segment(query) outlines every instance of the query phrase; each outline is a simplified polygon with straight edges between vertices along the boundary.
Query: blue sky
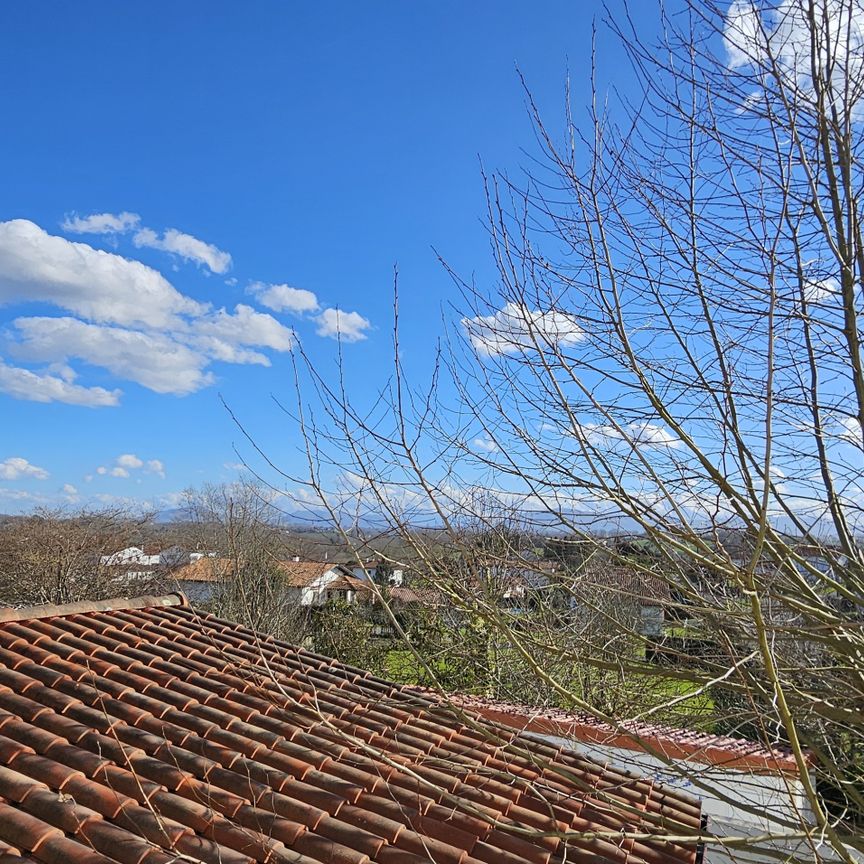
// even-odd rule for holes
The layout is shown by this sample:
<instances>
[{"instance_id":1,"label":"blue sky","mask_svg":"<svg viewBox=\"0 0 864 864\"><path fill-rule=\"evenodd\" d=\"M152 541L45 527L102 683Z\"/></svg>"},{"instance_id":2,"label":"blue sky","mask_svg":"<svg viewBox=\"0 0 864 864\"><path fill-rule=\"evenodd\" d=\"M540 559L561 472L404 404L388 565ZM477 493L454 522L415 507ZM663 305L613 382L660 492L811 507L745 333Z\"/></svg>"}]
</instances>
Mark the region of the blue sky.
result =
<instances>
[{"instance_id":1,"label":"blue sky","mask_svg":"<svg viewBox=\"0 0 864 864\"><path fill-rule=\"evenodd\" d=\"M294 468L298 440L269 397L291 398L291 341L298 338L319 369L334 364L340 330L354 393L369 397L389 373L392 267L399 266L404 354L409 373L423 374L455 294L433 246L461 273L483 284L494 279L482 219L484 204L479 166L516 173L534 144L515 67L518 62L542 109L555 125L561 117L564 73L569 66L577 108L587 102L592 19L602 17L601 2L292 3L43 3L36 0L0 10L0 40L7 72L0 98L4 126L0 152L0 512L21 512L43 502L101 503L129 497L167 507L185 487L234 478L240 435L220 402L220 394L281 466ZM602 30L599 42L602 73L627 86L622 51ZM638 10L648 33L656 22L653 2Z\"/></svg>"}]
</instances>

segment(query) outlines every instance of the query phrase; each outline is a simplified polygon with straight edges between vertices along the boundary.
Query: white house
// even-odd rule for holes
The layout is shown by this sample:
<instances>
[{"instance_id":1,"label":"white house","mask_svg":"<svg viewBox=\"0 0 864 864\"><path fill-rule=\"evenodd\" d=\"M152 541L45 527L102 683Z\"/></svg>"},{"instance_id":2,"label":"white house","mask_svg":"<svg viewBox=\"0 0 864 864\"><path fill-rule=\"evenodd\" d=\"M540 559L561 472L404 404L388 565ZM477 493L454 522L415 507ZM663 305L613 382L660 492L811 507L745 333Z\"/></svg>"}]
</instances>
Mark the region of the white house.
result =
<instances>
[{"instance_id":1,"label":"white house","mask_svg":"<svg viewBox=\"0 0 864 864\"><path fill-rule=\"evenodd\" d=\"M111 567L134 566L157 566L160 562L160 554L147 554L142 548L135 546L131 546L100 558L100 564Z\"/></svg>"},{"instance_id":2,"label":"white house","mask_svg":"<svg viewBox=\"0 0 864 864\"><path fill-rule=\"evenodd\" d=\"M404 578L404 565L393 562L386 562L380 559L375 559L363 563L358 561L350 566L353 577L359 580L367 579L375 581L376 579L379 567L386 565L389 570L389 586L403 586Z\"/></svg>"},{"instance_id":3,"label":"white house","mask_svg":"<svg viewBox=\"0 0 864 864\"><path fill-rule=\"evenodd\" d=\"M276 563L279 574L283 577L284 602L307 607L319 606L330 600L340 599L350 603L356 601L358 592L361 588L353 578L350 569L346 566L329 562L311 562L291 560L283 560ZM235 567L234 560L207 555L200 557L174 572L173 577L178 587L194 603L205 603L211 601L233 575Z\"/></svg>"}]
</instances>

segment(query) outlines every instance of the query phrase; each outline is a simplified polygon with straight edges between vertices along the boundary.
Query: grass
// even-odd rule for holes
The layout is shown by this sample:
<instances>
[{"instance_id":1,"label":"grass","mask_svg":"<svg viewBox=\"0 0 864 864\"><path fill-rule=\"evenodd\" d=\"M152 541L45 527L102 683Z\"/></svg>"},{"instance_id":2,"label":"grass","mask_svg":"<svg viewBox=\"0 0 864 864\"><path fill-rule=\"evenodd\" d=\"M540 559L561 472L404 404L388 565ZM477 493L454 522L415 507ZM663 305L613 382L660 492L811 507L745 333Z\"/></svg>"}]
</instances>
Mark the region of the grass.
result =
<instances>
[{"instance_id":1,"label":"grass","mask_svg":"<svg viewBox=\"0 0 864 864\"><path fill-rule=\"evenodd\" d=\"M620 703L628 706L627 714L640 714L647 711L653 711L646 720L703 731L712 731L715 723L713 700L708 692L697 693L698 687L690 682L662 675L662 668L658 667L657 674L632 673L622 682L610 681L608 685L623 688ZM391 680L400 684L428 686L432 683L410 650L403 648L393 648L387 652L384 662L385 675ZM428 661L436 675L446 684L456 671L445 657ZM486 689L479 679L474 686L463 686L458 689L465 691L482 692ZM597 677L593 684L599 684L603 673L598 670L589 670L589 676L595 673ZM503 694L501 699L519 701L510 694ZM668 703L682 697L688 697L667 708Z\"/></svg>"}]
</instances>

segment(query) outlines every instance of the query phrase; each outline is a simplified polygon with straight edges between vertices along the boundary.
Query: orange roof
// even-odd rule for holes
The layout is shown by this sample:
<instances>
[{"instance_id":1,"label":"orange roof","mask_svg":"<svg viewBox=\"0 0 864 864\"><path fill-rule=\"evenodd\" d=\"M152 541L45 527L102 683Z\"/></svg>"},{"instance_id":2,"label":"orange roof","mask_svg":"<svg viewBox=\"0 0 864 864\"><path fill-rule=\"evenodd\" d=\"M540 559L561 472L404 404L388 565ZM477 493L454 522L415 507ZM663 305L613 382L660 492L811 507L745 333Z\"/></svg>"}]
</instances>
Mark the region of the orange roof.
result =
<instances>
[{"instance_id":1,"label":"orange roof","mask_svg":"<svg viewBox=\"0 0 864 864\"><path fill-rule=\"evenodd\" d=\"M373 594L375 591L374 586L367 580L358 578L348 575L343 575L327 585L327 590L352 590L358 593L366 593Z\"/></svg>"},{"instance_id":2,"label":"orange roof","mask_svg":"<svg viewBox=\"0 0 864 864\"><path fill-rule=\"evenodd\" d=\"M232 559L211 557L206 556L178 568L172 575L175 580L182 581L209 582L217 582L231 575L234 569L234 563Z\"/></svg>"},{"instance_id":3,"label":"orange roof","mask_svg":"<svg viewBox=\"0 0 864 864\"><path fill-rule=\"evenodd\" d=\"M294 587L305 587L328 572L335 571L344 576L350 575L350 571L343 565L330 562L321 562L293 561L279 561L278 566L285 575L286 583Z\"/></svg>"},{"instance_id":4,"label":"orange roof","mask_svg":"<svg viewBox=\"0 0 864 864\"><path fill-rule=\"evenodd\" d=\"M450 694L446 698L460 708L473 711L488 720L527 732L556 736L599 745L659 754L669 759L681 759L728 768L767 772L798 773L797 763L789 748L778 745L771 747L750 740L627 720L620 728L607 724L588 714L569 712L560 709L532 707L463 694Z\"/></svg>"},{"instance_id":5,"label":"orange roof","mask_svg":"<svg viewBox=\"0 0 864 864\"><path fill-rule=\"evenodd\" d=\"M552 864L566 857L608 864L694 864L697 845L627 837L626 831L692 835L700 829L700 806L686 795L633 775L620 773L570 751L516 738L518 734L460 714L437 700L218 618L193 611L178 595L118 605L92 604L11 611L0 627L0 860L53 864L169 864L181 860L218 864ZM604 837L576 837L584 831L606 832Z\"/></svg>"},{"instance_id":6,"label":"orange roof","mask_svg":"<svg viewBox=\"0 0 864 864\"><path fill-rule=\"evenodd\" d=\"M204 557L181 567L172 575L176 581L216 582L231 576L235 568L234 560L227 558ZM286 584L292 587L305 587L317 578L332 570L336 570L342 573L348 572L343 565L325 562L312 562L285 560L276 562L276 566L284 575Z\"/></svg>"}]
</instances>

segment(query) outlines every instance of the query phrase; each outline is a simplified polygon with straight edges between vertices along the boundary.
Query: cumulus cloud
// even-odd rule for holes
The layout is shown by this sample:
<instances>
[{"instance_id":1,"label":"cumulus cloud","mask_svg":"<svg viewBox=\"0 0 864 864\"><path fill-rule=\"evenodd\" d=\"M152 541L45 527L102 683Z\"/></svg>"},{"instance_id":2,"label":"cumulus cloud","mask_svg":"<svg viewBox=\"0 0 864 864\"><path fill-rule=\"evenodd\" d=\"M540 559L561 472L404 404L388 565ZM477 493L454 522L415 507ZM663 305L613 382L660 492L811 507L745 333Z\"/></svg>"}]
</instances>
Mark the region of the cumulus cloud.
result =
<instances>
[{"instance_id":1,"label":"cumulus cloud","mask_svg":"<svg viewBox=\"0 0 864 864\"><path fill-rule=\"evenodd\" d=\"M132 242L138 248L150 248L174 254L187 261L206 266L212 273L223 274L229 270L232 262L231 255L219 249L215 246L191 235L174 229L166 229L161 237L152 229L142 228L133 235Z\"/></svg>"},{"instance_id":2,"label":"cumulus cloud","mask_svg":"<svg viewBox=\"0 0 864 864\"><path fill-rule=\"evenodd\" d=\"M838 434L838 438L848 443L861 447L862 445L862 428L857 417L846 416L838 418L839 427Z\"/></svg>"},{"instance_id":3,"label":"cumulus cloud","mask_svg":"<svg viewBox=\"0 0 864 864\"><path fill-rule=\"evenodd\" d=\"M150 248L174 254L186 261L206 266L210 271L219 274L225 274L232 265L231 255L215 246L192 235L173 228L166 229L161 235L152 229L141 225L140 215L124 211L118 214L107 213L95 214L82 217L74 213L66 217L61 225L62 229L69 233L86 234L121 234L133 232L132 242L138 248Z\"/></svg>"},{"instance_id":4,"label":"cumulus cloud","mask_svg":"<svg viewBox=\"0 0 864 864\"><path fill-rule=\"evenodd\" d=\"M0 305L41 303L67 313L54 316L39 314L15 318L0 339L0 391L16 398L97 407L118 405L123 391L77 383L76 361L104 369L120 380L133 382L158 393L185 396L213 383L215 377L210 368L214 362L270 366L272 352L290 352L296 343L295 332L271 314L240 303L231 310L196 301L177 290L162 274L138 261L50 234L26 219L0 223ZM253 283L248 292L274 310L303 313L319 311L315 294L288 286ZM330 308L313 317L319 335L357 341L364 339L371 323L359 314ZM135 237L150 229L138 228L137 213L70 215L63 227L90 234L135 231ZM226 266L230 258L206 244L199 248L169 231L164 236L177 240L176 249L198 250L216 268Z\"/></svg>"},{"instance_id":5,"label":"cumulus cloud","mask_svg":"<svg viewBox=\"0 0 864 864\"><path fill-rule=\"evenodd\" d=\"M164 463L158 459L144 459L135 454L127 453L118 456L113 460L113 464L108 466L102 465L95 468L95 473L101 476L109 476L117 478L129 478L133 472L141 471L146 474L154 474L164 479L165 475Z\"/></svg>"},{"instance_id":6,"label":"cumulus cloud","mask_svg":"<svg viewBox=\"0 0 864 864\"><path fill-rule=\"evenodd\" d=\"M9 347L16 357L32 362L53 363L75 358L106 369L118 377L135 382L155 392L187 395L211 383L213 376L203 370L209 362L208 357L166 335L86 323L74 318L31 317L17 319L13 322L18 339Z\"/></svg>"},{"instance_id":7,"label":"cumulus cloud","mask_svg":"<svg viewBox=\"0 0 864 864\"><path fill-rule=\"evenodd\" d=\"M335 308L328 308L314 318L317 324L316 333L320 336L343 340L349 342L361 341L367 338L366 331L372 327L368 319L356 312L345 312Z\"/></svg>"},{"instance_id":8,"label":"cumulus cloud","mask_svg":"<svg viewBox=\"0 0 864 864\"><path fill-rule=\"evenodd\" d=\"M814 54L807 4L797 0L783 0L773 8L763 11L751 0L732 0L724 24L724 39L729 67L733 69L770 66L785 78L785 86L804 92L811 91ZM853 84L852 98L860 101L861 93L855 85L864 70L864 55L861 50L864 40L864 4L859 0L827 0L819 13L815 56L818 67L838 100L845 98L847 82Z\"/></svg>"},{"instance_id":9,"label":"cumulus cloud","mask_svg":"<svg viewBox=\"0 0 864 864\"><path fill-rule=\"evenodd\" d=\"M50 476L48 471L31 463L26 459L22 457L9 457L0 463L0 479L5 480L15 480L26 478L41 480L45 480Z\"/></svg>"},{"instance_id":10,"label":"cumulus cloud","mask_svg":"<svg viewBox=\"0 0 864 864\"><path fill-rule=\"evenodd\" d=\"M295 342L293 331L280 323L271 315L257 311L248 305L238 304L232 314L223 309L205 316L194 322L194 335L198 337L210 337L226 345L240 345L265 347L282 352L291 350Z\"/></svg>"},{"instance_id":11,"label":"cumulus cloud","mask_svg":"<svg viewBox=\"0 0 864 864\"><path fill-rule=\"evenodd\" d=\"M248 292L256 297L259 303L267 308L277 312L289 312L298 314L316 312L319 308L319 303L315 294L307 290L292 287L286 284L270 284L259 282L252 282L248 288Z\"/></svg>"},{"instance_id":12,"label":"cumulus cloud","mask_svg":"<svg viewBox=\"0 0 864 864\"><path fill-rule=\"evenodd\" d=\"M110 390L100 387L87 387L72 383L67 377L44 373L38 373L27 369L9 365L0 358L0 391L17 399L46 403L57 402L88 407L100 407L115 406L119 404L121 393L119 389Z\"/></svg>"},{"instance_id":13,"label":"cumulus cloud","mask_svg":"<svg viewBox=\"0 0 864 864\"><path fill-rule=\"evenodd\" d=\"M679 447L682 442L661 426L645 421L622 424L619 429L612 425L589 423L580 425L580 432L591 444L598 445L616 441L623 441L634 447L650 447L674 449Z\"/></svg>"},{"instance_id":14,"label":"cumulus cloud","mask_svg":"<svg viewBox=\"0 0 864 864\"><path fill-rule=\"evenodd\" d=\"M545 311L530 309L526 306L511 302L490 315L463 319L462 323L475 350L480 354L491 356L513 354L533 350L570 346L584 339L584 333L574 316L553 310Z\"/></svg>"},{"instance_id":15,"label":"cumulus cloud","mask_svg":"<svg viewBox=\"0 0 864 864\"><path fill-rule=\"evenodd\" d=\"M48 233L30 221L20 219L0 223L0 305L21 302L39 302L48 303L93 321L164 328L176 324L181 314L198 315L206 311L206 306L182 295L159 273L141 263Z\"/></svg>"},{"instance_id":16,"label":"cumulus cloud","mask_svg":"<svg viewBox=\"0 0 864 864\"><path fill-rule=\"evenodd\" d=\"M473 439L472 444L475 449L490 453L499 452L500 448L489 436L484 435Z\"/></svg>"},{"instance_id":17,"label":"cumulus cloud","mask_svg":"<svg viewBox=\"0 0 864 864\"><path fill-rule=\"evenodd\" d=\"M124 211L118 214L104 213L82 217L75 213L67 215L61 225L62 230L69 233L82 234L108 234L125 233L135 229L140 223L140 215Z\"/></svg>"},{"instance_id":18,"label":"cumulus cloud","mask_svg":"<svg viewBox=\"0 0 864 864\"><path fill-rule=\"evenodd\" d=\"M833 277L828 278L817 280L808 280L804 282L803 289L804 299L810 303L818 303L825 302L840 294L840 281Z\"/></svg>"},{"instance_id":19,"label":"cumulus cloud","mask_svg":"<svg viewBox=\"0 0 864 864\"><path fill-rule=\"evenodd\" d=\"M62 492L70 498L77 498L78 494L78 489L72 484L67 483L62 485Z\"/></svg>"},{"instance_id":20,"label":"cumulus cloud","mask_svg":"<svg viewBox=\"0 0 864 864\"><path fill-rule=\"evenodd\" d=\"M116 462L118 466L130 469L137 469L142 467L144 463L139 457L133 454L124 454L117 457Z\"/></svg>"},{"instance_id":21,"label":"cumulus cloud","mask_svg":"<svg viewBox=\"0 0 864 864\"><path fill-rule=\"evenodd\" d=\"M247 306L238 305L233 313L222 310L205 315L171 331L163 332L144 331L89 323L70 317L40 317L18 318L13 321L14 337L7 347L17 359L35 363L65 364L72 358L103 368L123 379L137 383L157 393L187 395L212 383L214 375L206 369L212 361L269 365L268 356L243 346L257 346L281 352L290 351L294 344L294 333L268 314L258 312ZM116 404L117 394L110 400L103 393L89 393L93 404ZM55 376L55 383L68 389L75 387ZM0 368L0 390L4 387Z\"/></svg>"},{"instance_id":22,"label":"cumulus cloud","mask_svg":"<svg viewBox=\"0 0 864 864\"><path fill-rule=\"evenodd\" d=\"M156 474L164 479L165 475L165 471L163 461L156 459L151 459L146 461L146 468L147 472Z\"/></svg>"}]
</instances>

